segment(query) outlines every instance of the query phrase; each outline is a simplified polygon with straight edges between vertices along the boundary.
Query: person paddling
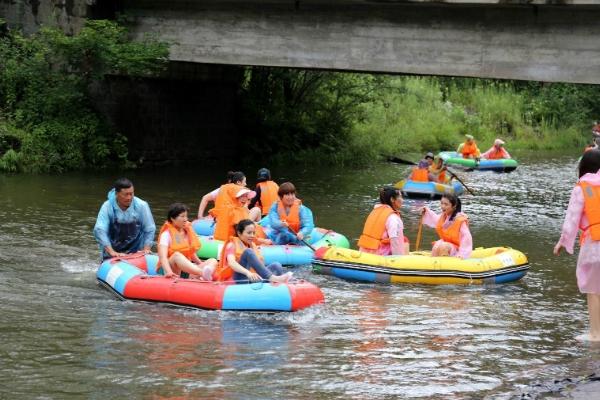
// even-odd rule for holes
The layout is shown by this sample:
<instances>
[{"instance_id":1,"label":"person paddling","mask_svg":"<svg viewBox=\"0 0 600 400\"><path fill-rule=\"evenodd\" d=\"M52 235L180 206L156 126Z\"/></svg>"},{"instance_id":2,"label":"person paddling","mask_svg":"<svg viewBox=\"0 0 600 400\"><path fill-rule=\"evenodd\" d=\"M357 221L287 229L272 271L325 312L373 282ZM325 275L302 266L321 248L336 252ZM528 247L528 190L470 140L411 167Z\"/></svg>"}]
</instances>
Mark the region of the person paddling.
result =
<instances>
[{"instance_id":1,"label":"person paddling","mask_svg":"<svg viewBox=\"0 0 600 400\"><path fill-rule=\"evenodd\" d=\"M442 213L438 215L427 207L421 208L421 213L423 217L422 223L430 227L434 227L440 239L433 244L432 253L432 257L443 256L455 256L464 259L469 258L473 249L472 237L468 225L468 217L461 210L462 206L459 198L453 194L447 193L442 195L440 202Z\"/></svg>"},{"instance_id":2,"label":"person paddling","mask_svg":"<svg viewBox=\"0 0 600 400\"><path fill-rule=\"evenodd\" d=\"M577 284L580 292L587 295L588 310L590 325L589 334L576 337L580 340L600 341L600 150L595 149L584 153L579 164L579 179L572 191L563 224L560 238L553 250L554 255L560 255L563 248L571 255L574 251L574 246L577 235L581 230L580 239L580 247L576 270Z\"/></svg>"},{"instance_id":3,"label":"person paddling","mask_svg":"<svg viewBox=\"0 0 600 400\"><path fill-rule=\"evenodd\" d=\"M167 214L167 219L160 230L158 242L158 250L159 262L163 269L165 277L172 277L179 276L183 272L190 274L190 277L201 277L206 280L211 280L214 271L217 265L217 260L213 258L207 260L203 262L199 259L196 253L201 246L199 239L188 220L188 215L189 209L185 204L179 203L170 204Z\"/></svg>"},{"instance_id":4,"label":"person paddling","mask_svg":"<svg viewBox=\"0 0 600 400\"><path fill-rule=\"evenodd\" d=\"M220 258L219 265L213 276L214 280L221 281L226 281L233 280L238 283L257 282L264 279L275 283L287 283L292 275L292 272L283 273L283 268L280 263L274 262L265 267L264 260L259 249L255 244L256 226L254 222L248 219L240 220L235 228L236 236L232 236L225 244L221 253Z\"/></svg>"},{"instance_id":5,"label":"person paddling","mask_svg":"<svg viewBox=\"0 0 600 400\"><path fill-rule=\"evenodd\" d=\"M402 196L397 189L390 187L385 187L380 190L379 199L379 203L375 205L367 218L361 235L358 242L359 250L363 252L387 256L388 255L404 255L408 254L408 242L403 233L403 222L400 216L400 210L403 201Z\"/></svg>"}]
</instances>

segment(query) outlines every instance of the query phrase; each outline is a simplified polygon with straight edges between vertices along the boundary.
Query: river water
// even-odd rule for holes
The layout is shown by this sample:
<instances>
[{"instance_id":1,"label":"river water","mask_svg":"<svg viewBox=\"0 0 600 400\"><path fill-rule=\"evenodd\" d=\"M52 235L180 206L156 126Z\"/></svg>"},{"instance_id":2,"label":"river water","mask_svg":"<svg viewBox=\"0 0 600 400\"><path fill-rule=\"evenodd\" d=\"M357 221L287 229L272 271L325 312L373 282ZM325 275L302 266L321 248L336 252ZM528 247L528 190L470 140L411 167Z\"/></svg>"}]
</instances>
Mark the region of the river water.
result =
<instances>
[{"instance_id":1,"label":"river water","mask_svg":"<svg viewBox=\"0 0 600 400\"><path fill-rule=\"evenodd\" d=\"M522 164L511 174L462 173L463 180L476 194L463 196L464 210L470 217L475 246L507 245L523 251L529 258L532 270L519 282L494 286L397 286L352 283L328 276L313 275L308 267L298 267L294 273L322 287L327 304L292 314L259 314L194 310L120 301L95 283L99 254L91 232L99 208L118 173L108 172L54 176L0 176L0 398L80 399L87 398L196 399L201 398L308 399L343 398L366 399L399 398L466 399L553 398L585 384L589 376L600 370L600 349L574 340L587 329L586 303L575 284L576 256L553 257L552 252L576 175L576 155L517 154ZM382 184L394 183L409 172L406 166L383 163L365 169L296 167L288 171L273 167L274 179L294 181L300 196L316 215L316 225L342 232L354 242ZM205 171L145 170L125 172L135 182L136 194L150 203L157 225L161 225L169 203L183 200L195 211L202 195L216 187L225 171ZM402 212L408 236L414 241L421 202L405 201ZM424 229L424 244L434 239L433 229ZM257 168L247 171L250 183ZM438 201L429 204L439 211Z\"/></svg>"}]
</instances>

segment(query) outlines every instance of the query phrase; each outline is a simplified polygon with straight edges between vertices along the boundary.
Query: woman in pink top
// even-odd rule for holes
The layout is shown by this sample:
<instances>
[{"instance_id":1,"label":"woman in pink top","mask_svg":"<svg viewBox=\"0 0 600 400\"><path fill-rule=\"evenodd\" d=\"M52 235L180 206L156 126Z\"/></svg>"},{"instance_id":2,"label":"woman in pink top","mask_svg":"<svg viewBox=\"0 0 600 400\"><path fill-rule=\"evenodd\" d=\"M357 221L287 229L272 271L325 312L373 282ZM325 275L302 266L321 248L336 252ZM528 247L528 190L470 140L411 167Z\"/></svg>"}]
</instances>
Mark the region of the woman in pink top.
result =
<instances>
[{"instance_id":1,"label":"woman in pink top","mask_svg":"<svg viewBox=\"0 0 600 400\"><path fill-rule=\"evenodd\" d=\"M434 243L432 250L432 256L455 256L464 259L469 258L473 249L472 237L467 222L467 216L461 212L461 202L459 198L453 194L444 194L440 200L441 214L437 214L427 207L423 207L421 211L423 215L423 224L437 229L438 233L442 232L444 236Z\"/></svg>"},{"instance_id":2,"label":"woman in pink top","mask_svg":"<svg viewBox=\"0 0 600 400\"><path fill-rule=\"evenodd\" d=\"M600 223L593 221L600 212L600 161L600 150L590 150L583 155L579 165L579 181L572 191L565 217L560 238L554 248L554 254L559 255L563 247L569 254L573 254L575 239L580 229L584 230L580 237L580 248L576 270L577 282L580 292L587 294L588 310L590 321L590 330L588 335L583 335L576 337L580 340L600 341L600 240L592 238L597 235L591 228ZM585 194L582 188L582 184L587 186Z\"/></svg>"},{"instance_id":3,"label":"woman in pink top","mask_svg":"<svg viewBox=\"0 0 600 400\"><path fill-rule=\"evenodd\" d=\"M409 253L408 242L403 233L403 222L400 216L400 210L403 201L402 196L396 188L390 187L385 187L380 192L380 203L376 204L366 220L364 228L358 244L360 251L380 255L405 255Z\"/></svg>"}]
</instances>

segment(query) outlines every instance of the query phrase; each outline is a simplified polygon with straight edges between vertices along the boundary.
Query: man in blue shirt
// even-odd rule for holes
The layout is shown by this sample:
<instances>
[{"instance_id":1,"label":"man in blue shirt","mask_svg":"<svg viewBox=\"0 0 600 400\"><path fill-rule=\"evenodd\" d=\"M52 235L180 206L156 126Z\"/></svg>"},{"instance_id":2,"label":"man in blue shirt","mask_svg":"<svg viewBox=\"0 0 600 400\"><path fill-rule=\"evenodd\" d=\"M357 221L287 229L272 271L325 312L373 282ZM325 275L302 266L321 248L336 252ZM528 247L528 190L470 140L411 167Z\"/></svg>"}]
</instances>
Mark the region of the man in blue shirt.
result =
<instances>
[{"instance_id":1,"label":"man in blue shirt","mask_svg":"<svg viewBox=\"0 0 600 400\"><path fill-rule=\"evenodd\" d=\"M108 194L108 200L104 202L100 209L94 229L94 235L100 246L102 259L114 257L119 257L142 250L146 253L150 253L154 238L156 227L148 203L134 196L133 182L125 178L120 178L114 184L113 188Z\"/></svg>"}]
</instances>

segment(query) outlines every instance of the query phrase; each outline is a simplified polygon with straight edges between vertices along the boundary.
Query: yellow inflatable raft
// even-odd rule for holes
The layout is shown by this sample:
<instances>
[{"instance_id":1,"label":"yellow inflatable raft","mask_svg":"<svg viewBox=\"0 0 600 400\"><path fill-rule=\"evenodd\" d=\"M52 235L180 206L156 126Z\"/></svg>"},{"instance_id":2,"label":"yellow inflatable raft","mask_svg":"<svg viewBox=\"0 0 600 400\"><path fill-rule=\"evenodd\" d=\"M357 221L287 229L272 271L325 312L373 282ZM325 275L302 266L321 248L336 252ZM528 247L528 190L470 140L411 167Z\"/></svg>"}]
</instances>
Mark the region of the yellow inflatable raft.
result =
<instances>
[{"instance_id":1,"label":"yellow inflatable raft","mask_svg":"<svg viewBox=\"0 0 600 400\"><path fill-rule=\"evenodd\" d=\"M314 255L313 266L314 272L331 275L346 279L359 281L389 283L450 284L469 284L504 283L519 280L524 276L529 268L528 260L524 254L516 250L506 247L476 248L469 259L462 259L455 257L431 257L430 252L414 252L404 256L381 256L338 247L324 247L317 250Z\"/></svg>"}]
</instances>

